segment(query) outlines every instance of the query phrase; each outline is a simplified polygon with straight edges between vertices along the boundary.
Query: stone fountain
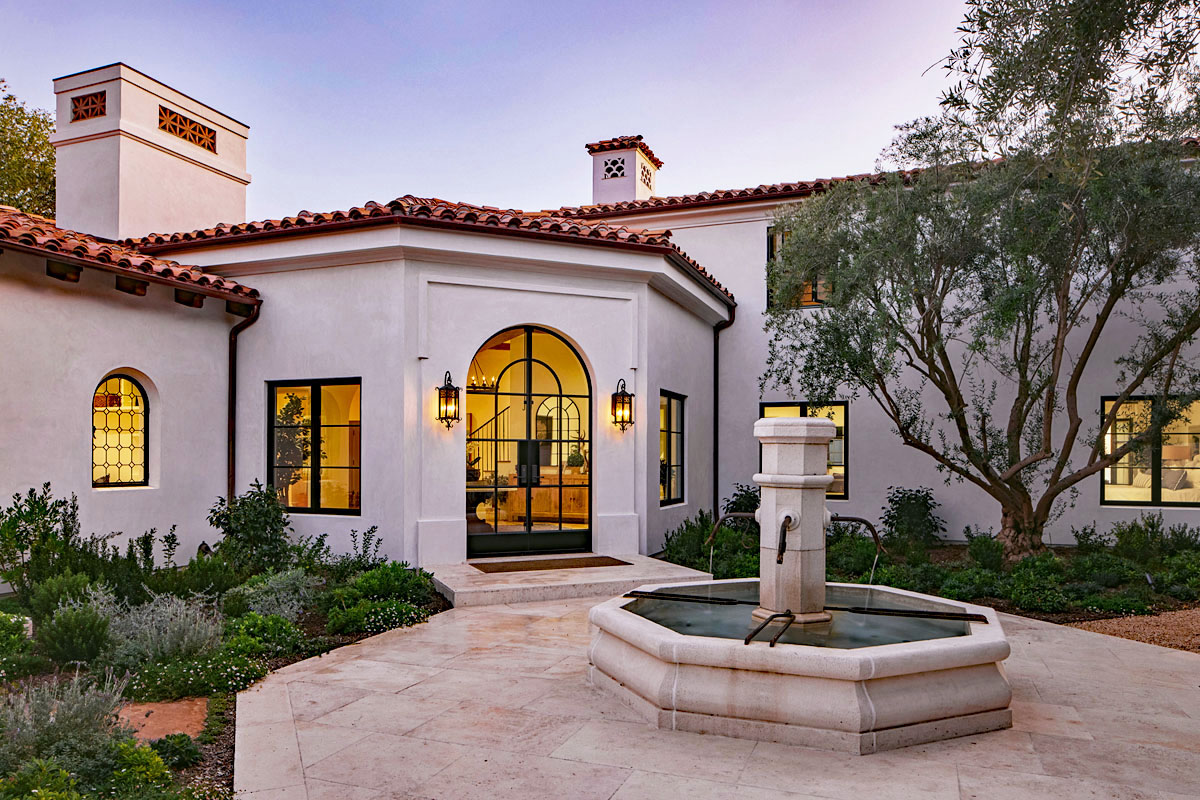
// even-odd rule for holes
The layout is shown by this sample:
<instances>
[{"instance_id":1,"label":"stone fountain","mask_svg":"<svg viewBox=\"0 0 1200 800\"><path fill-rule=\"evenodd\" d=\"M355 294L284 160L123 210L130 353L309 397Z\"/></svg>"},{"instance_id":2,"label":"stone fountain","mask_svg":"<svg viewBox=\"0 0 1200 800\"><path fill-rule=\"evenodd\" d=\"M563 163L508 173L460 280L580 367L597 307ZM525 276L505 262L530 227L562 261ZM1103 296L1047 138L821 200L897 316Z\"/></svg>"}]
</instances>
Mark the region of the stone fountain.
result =
<instances>
[{"instance_id":1,"label":"stone fountain","mask_svg":"<svg viewBox=\"0 0 1200 800\"><path fill-rule=\"evenodd\" d=\"M697 582L647 586L592 608L589 681L620 696L657 727L824 748L861 754L1011 727L1011 691L1001 663L1011 652L994 610L886 587L825 582L825 489L833 479L826 474L828 442L836 435L832 421L816 418L774 418L757 421L753 432L762 445L762 472L753 478L760 487L760 579Z\"/></svg>"}]
</instances>

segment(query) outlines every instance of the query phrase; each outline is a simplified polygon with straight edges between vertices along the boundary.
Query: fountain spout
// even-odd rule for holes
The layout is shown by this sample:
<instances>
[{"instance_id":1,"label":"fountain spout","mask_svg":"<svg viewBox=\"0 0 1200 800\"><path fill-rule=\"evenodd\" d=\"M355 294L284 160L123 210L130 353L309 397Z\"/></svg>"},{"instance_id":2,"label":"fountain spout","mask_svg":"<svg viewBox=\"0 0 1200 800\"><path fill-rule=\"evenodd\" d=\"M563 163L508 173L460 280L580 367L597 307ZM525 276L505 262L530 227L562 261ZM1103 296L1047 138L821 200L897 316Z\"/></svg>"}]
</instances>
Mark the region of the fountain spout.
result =
<instances>
[{"instance_id":1,"label":"fountain spout","mask_svg":"<svg viewBox=\"0 0 1200 800\"><path fill-rule=\"evenodd\" d=\"M829 622L831 616L825 609L825 490L834 478L827 474L828 443L836 436L836 427L831 420L819 418L771 418L758 420L753 430L762 447L762 472L753 476L761 491L760 507L757 513L760 531L760 605L752 614L760 623L773 615L791 612L798 626Z\"/></svg>"}]
</instances>

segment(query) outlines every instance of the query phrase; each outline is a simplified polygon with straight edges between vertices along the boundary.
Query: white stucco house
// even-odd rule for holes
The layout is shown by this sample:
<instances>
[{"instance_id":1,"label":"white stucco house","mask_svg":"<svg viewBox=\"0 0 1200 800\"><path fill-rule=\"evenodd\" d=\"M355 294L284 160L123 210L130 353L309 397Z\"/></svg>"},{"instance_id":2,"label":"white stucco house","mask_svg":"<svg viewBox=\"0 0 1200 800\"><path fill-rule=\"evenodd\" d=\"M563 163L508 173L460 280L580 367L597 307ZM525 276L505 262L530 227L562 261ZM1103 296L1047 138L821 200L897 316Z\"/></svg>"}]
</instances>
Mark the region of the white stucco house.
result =
<instances>
[{"instance_id":1,"label":"white stucco house","mask_svg":"<svg viewBox=\"0 0 1200 800\"><path fill-rule=\"evenodd\" d=\"M51 482L57 494L78 494L84 531L136 533L177 524L184 553L214 535L204 519L214 500L258 480L280 491L298 534L329 533L331 545L345 548L350 531L379 525L388 555L422 565L453 563L473 556L543 552L654 553L668 530L751 479L759 464L751 424L762 415L833 415L840 433L831 450L829 504L841 513L877 517L888 485L934 486L953 533L969 523L994 524L991 500L967 486L946 486L931 461L902 447L884 418L864 401L818 410L783 394L760 397L757 386L768 346L762 323L775 210L824 189L824 180L668 197L654 194L661 161L639 136L592 142L593 205L530 213L407 196L351 209L245 222L246 125L121 63L56 79L57 208L55 221L0 207L0 335L7 344L0 393L0 495ZM1138 488L1131 469L1093 481L1058 526L1128 517L1151 505L1194 522L1196 497L1160 484ZM1161 463L1194 459L1200 451L1200 410L1177 452L1159 454ZM1097 409L1111 388L1099 373L1088 385Z\"/></svg>"}]
</instances>

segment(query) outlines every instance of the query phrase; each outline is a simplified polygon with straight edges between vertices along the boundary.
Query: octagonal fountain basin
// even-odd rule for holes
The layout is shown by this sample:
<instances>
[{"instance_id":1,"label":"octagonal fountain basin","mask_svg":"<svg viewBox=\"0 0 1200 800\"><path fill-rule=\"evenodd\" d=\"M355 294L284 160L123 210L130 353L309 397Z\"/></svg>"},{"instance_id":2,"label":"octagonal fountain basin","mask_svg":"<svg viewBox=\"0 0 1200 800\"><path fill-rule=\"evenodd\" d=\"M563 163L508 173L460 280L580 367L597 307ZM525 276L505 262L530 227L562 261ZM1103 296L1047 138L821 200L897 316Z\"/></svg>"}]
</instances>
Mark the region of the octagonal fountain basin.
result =
<instances>
[{"instance_id":1,"label":"octagonal fountain basin","mask_svg":"<svg viewBox=\"0 0 1200 800\"><path fill-rule=\"evenodd\" d=\"M592 608L589 617L593 630L589 653L589 681L616 694L660 728L778 742L862 754L1011 727L1011 691L1001 664L1011 651L993 609L885 587L830 583L825 587L829 622L813 625L769 623L748 646L743 640L761 623L751 616L760 600L758 579L644 586L638 592L653 592L658 598L617 597ZM978 621L902 616L909 611L979 615ZM846 611L842 608L884 610L884 615Z\"/></svg>"}]
</instances>

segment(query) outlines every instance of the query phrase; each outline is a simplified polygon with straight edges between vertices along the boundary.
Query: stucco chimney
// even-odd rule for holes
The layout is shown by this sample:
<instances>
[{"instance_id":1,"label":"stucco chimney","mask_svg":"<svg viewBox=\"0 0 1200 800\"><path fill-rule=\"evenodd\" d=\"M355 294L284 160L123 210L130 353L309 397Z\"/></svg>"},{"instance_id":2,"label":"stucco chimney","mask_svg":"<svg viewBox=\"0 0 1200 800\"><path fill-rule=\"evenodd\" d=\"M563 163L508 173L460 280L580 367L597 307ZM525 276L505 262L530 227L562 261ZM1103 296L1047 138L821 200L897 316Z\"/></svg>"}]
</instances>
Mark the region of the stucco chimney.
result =
<instances>
[{"instance_id":1,"label":"stucco chimney","mask_svg":"<svg viewBox=\"0 0 1200 800\"><path fill-rule=\"evenodd\" d=\"M593 158L593 204L605 204L647 199L655 194L656 173L663 163L644 142L642 135L618 137L587 144L586 148Z\"/></svg>"},{"instance_id":2,"label":"stucco chimney","mask_svg":"<svg viewBox=\"0 0 1200 800\"><path fill-rule=\"evenodd\" d=\"M249 127L123 64L118 63L54 79L57 129L51 140L56 149L56 219L58 226L112 239L205 228L221 222L245 222L245 196L250 177L245 170Z\"/></svg>"}]
</instances>

